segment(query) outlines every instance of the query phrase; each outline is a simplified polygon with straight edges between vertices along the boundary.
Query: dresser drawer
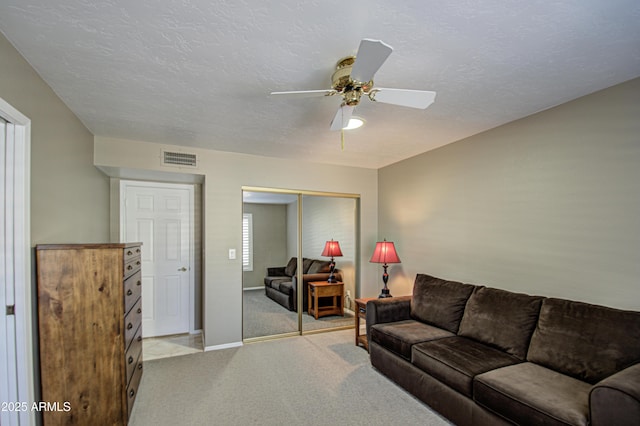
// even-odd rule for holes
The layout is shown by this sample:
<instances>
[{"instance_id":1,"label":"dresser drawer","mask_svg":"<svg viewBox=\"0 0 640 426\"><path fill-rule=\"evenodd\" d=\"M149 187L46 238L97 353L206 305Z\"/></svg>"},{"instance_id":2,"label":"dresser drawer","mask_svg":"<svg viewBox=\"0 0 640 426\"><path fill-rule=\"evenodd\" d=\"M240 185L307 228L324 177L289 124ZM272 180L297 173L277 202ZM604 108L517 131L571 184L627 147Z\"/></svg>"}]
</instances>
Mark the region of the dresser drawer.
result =
<instances>
[{"instance_id":1,"label":"dresser drawer","mask_svg":"<svg viewBox=\"0 0 640 426\"><path fill-rule=\"evenodd\" d=\"M141 256L141 248L140 246L136 246L134 247L130 247L124 248L124 263L126 263L132 260Z\"/></svg>"},{"instance_id":2,"label":"dresser drawer","mask_svg":"<svg viewBox=\"0 0 640 426\"><path fill-rule=\"evenodd\" d=\"M125 308L124 310L125 314L129 312L136 302L141 295L141 271L139 270L131 276L125 280L124 285L124 304Z\"/></svg>"},{"instance_id":3,"label":"dresser drawer","mask_svg":"<svg viewBox=\"0 0 640 426\"><path fill-rule=\"evenodd\" d=\"M125 354L126 380L126 384L130 383L135 367L137 363L140 358L142 350L142 339L141 335L142 331L142 327L138 327L138 329L128 349Z\"/></svg>"},{"instance_id":4,"label":"dresser drawer","mask_svg":"<svg viewBox=\"0 0 640 426\"><path fill-rule=\"evenodd\" d=\"M126 278L138 271L140 271L141 265L141 258L137 258L125 263L124 268L124 277Z\"/></svg>"},{"instance_id":5,"label":"dresser drawer","mask_svg":"<svg viewBox=\"0 0 640 426\"><path fill-rule=\"evenodd\" d=\"M140 297L129 313L125 317L124 325L125 329L125 348L130 346L131 342L135 335L138 329L141 324L141 301Z\"/></svg>"},{"instance_id":6,"label":"dresser drawer","mask_svg":"<svg viewBox=\"0 0 640 426\"><path fill-rule=\"evenodd\" d=\"M142 361L142 357L140 357L136 365L134 373L132 378L127 388L127 400L128 416L131 417L131 412L133 408L134 402L137 395L140 382L142 375L143 365Z\"/></svg>"}]
</instances>

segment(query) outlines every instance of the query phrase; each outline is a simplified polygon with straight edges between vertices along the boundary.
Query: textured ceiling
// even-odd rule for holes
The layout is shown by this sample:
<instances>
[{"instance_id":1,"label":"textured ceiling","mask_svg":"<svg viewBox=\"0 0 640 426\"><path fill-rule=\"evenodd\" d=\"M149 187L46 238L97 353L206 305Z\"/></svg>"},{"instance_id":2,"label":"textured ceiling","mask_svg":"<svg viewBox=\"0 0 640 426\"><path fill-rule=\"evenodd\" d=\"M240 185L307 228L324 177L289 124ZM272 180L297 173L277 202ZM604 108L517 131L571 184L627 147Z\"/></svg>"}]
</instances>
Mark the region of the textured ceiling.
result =
<instances>
[{"instance_id":1,"label":"textured ceiling","mask_svg":"<svg viewBox=\"0 0 640 426\"><path fill-rule=\"evenodd\" d=\"M630 79L640 76L640 2L636 0L448 1L329 1L93 0L1 0L0 5L0 30L80 119L96 135L346 165L377 168ZM339 133L329 131L329 124L340 102L339 97L296 99L269 97L271 91L328 89L336 60L355 53L362 37L383 40L395 50L375 76L376 86L437 91L436 103L423 111L362 100L355 113L367 120L364 128L346 132L343 152Z\"/></svg>"}]
</instances>

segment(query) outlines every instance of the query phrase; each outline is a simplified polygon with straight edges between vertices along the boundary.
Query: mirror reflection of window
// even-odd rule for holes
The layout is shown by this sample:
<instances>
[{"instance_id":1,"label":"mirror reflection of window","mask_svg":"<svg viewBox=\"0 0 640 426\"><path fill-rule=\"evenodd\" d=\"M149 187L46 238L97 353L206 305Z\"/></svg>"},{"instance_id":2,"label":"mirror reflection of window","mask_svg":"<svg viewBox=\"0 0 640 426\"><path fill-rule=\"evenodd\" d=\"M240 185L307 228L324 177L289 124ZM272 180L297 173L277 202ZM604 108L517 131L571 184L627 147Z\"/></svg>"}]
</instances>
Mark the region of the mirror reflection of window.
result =
<instances>
[{"instance_id":1,"label":"mirror reflection of window","mask_svg":"<svg viewBox=\"0 0 640 426\"><path fill-rule=\"evenodd\" d=\"M242 228L243 232L242 239L243 246L242 247L242 257L243 271L253 271L253 228L252 221L253 215L250 213L243 213L243 221Z\"/></svg>"}]
</instances>

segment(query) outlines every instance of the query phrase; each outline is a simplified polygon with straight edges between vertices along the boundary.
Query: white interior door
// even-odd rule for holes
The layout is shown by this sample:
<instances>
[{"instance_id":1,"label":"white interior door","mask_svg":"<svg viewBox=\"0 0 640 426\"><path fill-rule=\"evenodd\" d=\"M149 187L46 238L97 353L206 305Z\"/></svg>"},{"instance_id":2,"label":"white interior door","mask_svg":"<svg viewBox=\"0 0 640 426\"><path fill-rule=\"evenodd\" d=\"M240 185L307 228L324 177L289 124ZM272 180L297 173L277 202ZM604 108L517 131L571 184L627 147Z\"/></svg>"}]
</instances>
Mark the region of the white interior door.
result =
<instances>
[{"instance_id":1,"label":"white interior door","mask_svg":"<svg viewBox=\"0 0 640 426\"><path fill-rule=\"evenodd\" d=\"M0 425L8 426L35 425L35 416L29 405L33 399L32 319L29 214L29 169L30 121L16 110L0 98L0 306L1 310L0 315L0 400L3 404L0 414Z\"/></svg>"},{"instance_id":2,"label":"white interior door","mask_svg":"<svg viewBox=\"0 0 640 426\"><path fill-rule=\"evenodd\" d=\"M124 212L123 235L126 242L142 242L142 330L144 337L149 337L189 332L193 306L191 292L193 278L191 249L193 226L193 186L185 185L123 181L124 195Z\"/></svg>"},{"instance_id":3,"label":"white interior door","mask_svg":"<svg viewBox=\"0 0 640 426\"><path fill-rule=\"evenodd\" d=\"M9 314L7 307L14 305L14 287L12 253L13 255L13 244L11 232L4 232L8 228L12 228L12 195L13 189L10 180L13 172L9 170L12 165L11 147L7 142L7 122L0 117L0 188L4 195L0 201L0 254L0 306L4 312L0 312L0 331L2 346L0 353L0 376L8 378L0 382L0 401L7 403L11 401L17 401L16 354L16 340L14 316ZM18 418L16 410L7 410L3 408L0 412L0 425L4 423L11 424L18 424Z\"/></svg>"}]
</instances>

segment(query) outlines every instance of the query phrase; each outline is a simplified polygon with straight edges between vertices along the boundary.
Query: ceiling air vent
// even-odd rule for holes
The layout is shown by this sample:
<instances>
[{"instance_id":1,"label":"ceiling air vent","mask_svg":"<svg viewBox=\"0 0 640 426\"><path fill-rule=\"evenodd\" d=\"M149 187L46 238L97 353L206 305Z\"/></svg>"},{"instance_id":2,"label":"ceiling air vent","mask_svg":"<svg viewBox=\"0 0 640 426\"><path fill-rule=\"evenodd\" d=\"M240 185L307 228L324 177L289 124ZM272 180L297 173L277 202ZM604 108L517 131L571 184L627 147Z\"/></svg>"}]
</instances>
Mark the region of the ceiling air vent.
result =
<instances>
[{"instance_id":1,"label":"ceiling air vent","mask_svg":"<svg viewBox=\"0 0 640 426\"><path fill-rule=\"evenodd\" d=\"M197 158L196 154L180 152L163 151L163 164L166 165L180 166L187 167L191 167L195 168L197 165Z\"/></svg>"}]
</instances>

